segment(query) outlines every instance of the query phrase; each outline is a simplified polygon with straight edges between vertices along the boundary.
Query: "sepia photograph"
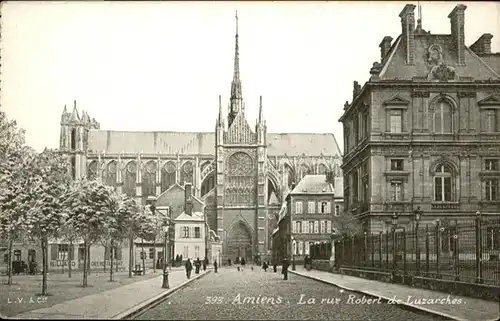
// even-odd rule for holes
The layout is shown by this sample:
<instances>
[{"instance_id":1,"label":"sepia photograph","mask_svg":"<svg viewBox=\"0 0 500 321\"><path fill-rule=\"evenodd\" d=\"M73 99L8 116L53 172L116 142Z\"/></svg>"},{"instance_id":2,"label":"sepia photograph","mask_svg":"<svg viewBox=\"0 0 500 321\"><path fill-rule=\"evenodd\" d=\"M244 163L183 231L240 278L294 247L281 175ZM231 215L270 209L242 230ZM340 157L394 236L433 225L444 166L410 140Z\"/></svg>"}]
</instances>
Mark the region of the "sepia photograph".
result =
<instances>
[{"instance_id":1,"label":"sepia photograph","mask_svg":"<svg viewBox=\"0 0 500 321\"><path fill-rule=\"evenodd\" d=\"M500 8L499 2L399 1L2 1L0 8L0 318L7 319L186 320L499 320L500 314Z\"/></svg>"}]
</instances>

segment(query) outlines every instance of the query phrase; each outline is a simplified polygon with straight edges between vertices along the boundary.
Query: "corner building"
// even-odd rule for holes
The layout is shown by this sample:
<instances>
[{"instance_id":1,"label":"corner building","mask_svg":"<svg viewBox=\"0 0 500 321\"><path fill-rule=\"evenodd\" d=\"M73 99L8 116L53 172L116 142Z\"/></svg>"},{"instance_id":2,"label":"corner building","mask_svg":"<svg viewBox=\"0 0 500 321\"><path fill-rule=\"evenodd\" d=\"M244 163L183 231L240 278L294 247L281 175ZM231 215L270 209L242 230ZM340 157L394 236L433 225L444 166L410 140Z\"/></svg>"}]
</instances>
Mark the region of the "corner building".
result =
<instances>
[{"instance_id":1,"label":"corner building","mask_svg":"<svg viewBox=\"0 0 500 321\"><path fill-rule=\"evenodd\" d=\"M258 256L270 255L272 230L277 226L278 214L285 196L290 190L292 182L298 182L305 175L332 172L340 177L340 150L333 134L328 133L322 134L268 133L261 98L258 117L254 129L247 122L240 78L238 32L236 31L234 69L227 119L227 125L222 109L222 101L219 95L219 111L213 132L141 132L101 130L100 124L84 112L80 118L75 105L71 114L64 110L61 121L61 138L60 149L66 153L71 160L75 179L88 178L100 178L107 184L145 204L148 195L158 196L157 207L168 206L166 198L161 196L174 184L192 183L194 196L203 201L210 230L220 237L222 244L222 260L233 259L239 256L251 260Z\"/></svg>"},{"instance_id":2,"label":"corner building","mask_svg":"<svg viewBox=\"0 0 500 321\"><path fill-rule=\"evenodd\" d=\"M402 31L393 44L390 36L384 37L381 43L381 61L373 64L369 81L362 87L354 82L352 103L346 102L341 120L344 130L344 151L343 164L345 209L362 220L365 230L376 232L390 229L393 212L399 215L399 224L410 224L417 206L423 210L422 223L430 223L439 218L445 226L453 220L471 219L478 210L485 216L497 216L500 208L499 186L500 134L500 54L491 53L491 34L485 34L469 47L464 44L465 17L466 5L457 5L450 14L451 34L432 34L423 29L421 16L415 24L415 5L406 5L400 14Z\"/></svg>"}]
</instances>

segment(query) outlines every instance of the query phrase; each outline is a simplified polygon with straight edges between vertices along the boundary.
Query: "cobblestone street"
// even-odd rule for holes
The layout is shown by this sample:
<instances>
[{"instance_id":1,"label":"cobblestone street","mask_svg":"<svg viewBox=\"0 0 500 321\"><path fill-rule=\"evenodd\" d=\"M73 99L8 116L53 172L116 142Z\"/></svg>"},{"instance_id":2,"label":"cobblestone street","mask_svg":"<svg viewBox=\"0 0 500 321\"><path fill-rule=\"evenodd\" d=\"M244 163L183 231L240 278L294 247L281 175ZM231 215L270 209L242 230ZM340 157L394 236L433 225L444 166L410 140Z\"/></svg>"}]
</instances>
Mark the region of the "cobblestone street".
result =
<instances>
[{"instance_id":1,"label":"cobblestone street","mask_svg":"<svg viewBox=\"0 0 500 321\"><path fill-rule=\"evenodd\" d=\"M153 308L136 317L139 320L257 320L268 319L291 320L385 320L445 320L445 318L412 311L368 297L342 290L339 288L296 275L289 274L289 281L284 281L280 273L265 272L256 268L252 272L249 267L240 273L234 268L224 268L218 274L212 273L184 288Z\"/></svg>"}]
</instances>

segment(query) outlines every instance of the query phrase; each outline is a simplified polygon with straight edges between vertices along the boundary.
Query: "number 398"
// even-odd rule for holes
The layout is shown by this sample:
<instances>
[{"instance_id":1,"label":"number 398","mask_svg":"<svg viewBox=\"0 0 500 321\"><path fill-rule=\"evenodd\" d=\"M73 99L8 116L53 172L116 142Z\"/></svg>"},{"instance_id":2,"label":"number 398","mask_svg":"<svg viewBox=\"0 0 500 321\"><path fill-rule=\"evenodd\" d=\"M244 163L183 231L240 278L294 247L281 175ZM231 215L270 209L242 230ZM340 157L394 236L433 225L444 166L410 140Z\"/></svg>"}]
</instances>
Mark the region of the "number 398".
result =
<instances>
[{"instance_id":1,"label":"number 398","mask_svg":"<svg viewBox=\"0 0 500 321\"><path fill-rule=\"evenodd\" d=\"M206 299L205 304L222 304L223 302L223 297L214 296L214 297L207 296Z\"/></svg>"}]
</instances>

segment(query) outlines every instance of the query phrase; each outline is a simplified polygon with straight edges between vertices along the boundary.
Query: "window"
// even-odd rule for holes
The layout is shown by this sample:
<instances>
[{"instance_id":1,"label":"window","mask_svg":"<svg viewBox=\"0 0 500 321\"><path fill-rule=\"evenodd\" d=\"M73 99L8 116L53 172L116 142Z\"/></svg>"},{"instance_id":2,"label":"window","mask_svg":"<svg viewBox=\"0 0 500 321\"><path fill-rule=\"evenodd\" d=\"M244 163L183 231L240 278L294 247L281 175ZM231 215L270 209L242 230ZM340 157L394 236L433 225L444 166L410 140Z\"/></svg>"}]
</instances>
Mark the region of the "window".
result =
<instances>
[{"instance_id":1,"label":"window","mask_svg":"<svg viewBox=\"0 0 500 321\"><path fill-rule=\"evenodd\" d=\"M292 221L292 233L297 233L297 226L296 221Z\"/></svg>"},{"instance_id":2,"label":"window","mask_svg":"<svg viewBox=\"0 0 500 321\"><path fill-rule=\"evenodd\" d=\"M314 224L314 233L316 233L316 235L319 231L319 225L318 221L315 221Z\"/></svg>"},{"instance_id":3,"label":"window","mask_svg":"<svg viewBox=\"0 0 500 321\"><path fill-rule=\"evenodd\" d=\"M485 160L485 170L490 171L498 171L499 169L499 161L496 159L489 159Z\"/></svg>"},{"instance_id":4,"label":"window","mask_svg":"<svg viewBox=\"0 0 500 321\"><path fill-rule=\"evenodd\" d=\"M302 231L302 226L301 221L297 221L296 224L297 224L296 229L297 233L301 233Z\"/></svg>"},{"instance_id":5,"label":"window","mask_svg":"<svg viewBox=\"0 0 500 321\"><path fill-rule=\"evenodd\" d=\"M496 226L492 227L491 226L487 228L486 243L486 248L489 250L500 250L500 227Z\"/></svg>"},{"instance_id":6,"label":"window","mask_svg":"<svg viewBox=\"0 0 500 321\"><path fill-rule=\"evenodd\" d=\"M315 213L315 203L314 201L310 201L309 203L308 201L308 213L312 214Z\"/></svg>"},{"instance_id":7,"label":"window","mask_svg":"<svg viewBox=\"0 0 500 321\"><path fill-rule=\"evenodd\" d=\"M435 173L434 182L434 190L435 194L434 201L452 201L452 173L450 168L446 165L438 165Z\"/></svg>"},{"instance_id":8,"label":"window","mask_svg":"<svg viewBox=\"0 0 500 321\"><path fill-rule=\"evenodd\" d=\"M486 200L491 201L497 200L498 194L498 189L499 185L498 183L498 179L490 179L485 182L485 192Z\"/></svg>"},{"instance_id":9,"label":"window","mask_svg":"<svg viewBox=\"0 0 500 321\"><path fill-rule=\"evenodd\" d=\"M394 171L403 171L404 169L404 165L403 159L391 159L391 170Z\"/></svg>"},{"instance_id":10,"label":"window","mask_svg":"<svg viewBox=\"0 0 500 321\"><path fill-rule=\"evenodd\" d=\"M297 201L295 204L295 213L298 214L302 214L302 210L303 210L302 206L302 202L301 201Z\"/></svg>"},{"instance_id":11,"label":"window","mask_svg":"<svg viewBox=\"0 0 500 321\"><path fill-rule=\"evenodd\" d=\"M153 248L149 248L149 259L154 259L154 255L155 249Z\"/></svg>"},{"instance_id":12,"label":"window","mask_svg":"<svg viewBox=\"0 0 500 321\"><path fill-rule=\"evenodd\" d=\"M36 251L34 249L30 249L29 251L28 249L28 261L31 262L36 260Z\"/></svg>"},{"instance_id":13,"label":"window","mask_svg":"<svg viewBox=\"0 0 500 321\"><path fill-rule=\"evenodd\" d=\"M325 233L325 221L321 220L320 223L320 233L323 234Z\"/></svg>"},{"instance_id":14,"label":"window","mask_svg":"<svg viewBox=\"0 0 500 321\"><path fill-rule=\"evenodd\" d=\"M299 253L297 254L302 255L303 253L303 244L304 246L303 242L298 242L298 251Z\"/></svg>"},{"instance_id":15,"label":"window","mask_svg":"<svg viewBox=\"0 0 500 321\"><path fill-rule=\"evenodd\" d=\"M319 207L319 212L323 214L328 213L328 205L327 203L329 202L324 201L322 202L320 202Z\"/></svg>"},{"instance_id":16,"label":"window","mask_svg":"<svg viewBox=\"0 0 500 321\"><path fill-rule=\"evenodd\" d=\"M439 101L435 107L434 113L433 115L434 133L452 133L452 111L451 107L447 102L443 101Z\"/></svg>"},{"instance_id":17,"label":"window","mask_svg":"<svg viewBox=\"0 0 500 321\"><path fill-rule=\"evenodd\" d=\"M195 237L196 238L201 238L201 236L200 227L195 227L195 233L194 231Z\"/></svg>"},{"instance_id":18,"label":"window","mask_svg":"<svg viewBox=\"0 0 500 321\"><path fill-rule=\"evenodd\" d=\"M77 133L75 128L74 127L71 131L71 149L74 150L76 149L76 142L77 138L76 135Z\"/></svg>"},{"instance_id":19,"label":"window","mask_svg":"<svg viewBox=\"0 0 500 321\"><path fill-rule=\"evenodd\" d=\"M401 133L402 131L402 110L391 110L390 113L390 132L393 133Z\"/></svg>"},{"instance_id":20,"label":"window","mask_svg":"<svg viewBox=\"0 0 500 321\"><path fill-rule=\"evenodd\" d=\"M189 258L188 254L189 256L188 246L184 246L183 251L183 258L187 260Z\"/></svg>"},{"instance_id":21,"label":"window","mask_svg":"<svg viewBox=\"0 0 500 321\"><path fill-rule=\"evenodd\" d=\"M352 176L353 176L352 181L353 179L352 198L352 202L357 202L358 200L358 173L356 172L354 172Z\"/></svg>"},{"instance_id":22,"label":"window","mask_svg":"<svg viewBox=\"0 0 500 321\"><path fill-rule=\"evenodd\" d=\"M305 241L307 242L304 242L304 253L305 255L309 255L310 254L310 250L309 252L310 248L309 241Z\"/></svg>"},{"instance_id":23,"label":"window","mask_svg":"<svg viewBox=\"0 0 500 321\"><path fill-rule=\"evenodd\" d=\"M394 201L402 201L402 182L398 181L392 181L391 184L391 191L392 195L391 200Z\"/></svg>"},{"instance_id":24,"label":"window","mask_svg":"<svg viewBox=\"0 0 500 321\"><path fill-rule=\"evenodd\" d=\"M359 140L359 126L358 115L354 116L353 123L354 139L354 143L357 144Z\"/></svg>"},{"instance_id":25,"label":"window","mask_svg":"<svg viewBox=\"0 0 500 321\"><path fill-rule=\"evenodd\" d=\"M332 234L332 223L329 219L329 221L327 221L326 226L326 233L330 234L331 232Z\"/></svg>"},{"instance_id":26,"label":"window","mask_svg":"<svg viewBox=\"0 0 500 321\"><path fill-rule=\"evenodd\" d=\"M189 232L189 228L188 226L184 226L183 229L183 236L181 237L185 238L189 238L190 237Z\"/></svg>"},{"instance_id":27,"label":"window","mask_svg":"<svg viewBox=\"0 0 500 321\"><path fill-rule=\"evenodd\" d=\"M58 251L57 260L65 260L68 258L69 246L68 244L59 244L58 247Z\"/></svg>"},{"instance_id":28,"label":"window","mask_svg":"<svg viewBox=\"0 0 500 321\"><path fill-rule=\"evenodd\" d=\"M368 111L365 111L363 114L362 118L363 128L363 137L367 137L368 136L369 120L368 115Z\"/></svg>"},{"instance_id":29,"label":"window","mask_svg":"<svg viewBox=\"0 0 500 321\"><path fill-rule=\"evenodd\" d=\"M13 259L13 261L21 261L21 250L14 250Z\"/></svg>"},{"instance_id":30,"label":"window","mask_svg":"<svg viewBox=\"0 0 500 321\"><path fill-rule=\"evenodd\" d=\"M497 120L497 115L498 111L494 109L488 109L490 110L486 110L485 115L486 116L485 123L485 131L488 132L496 132L498 131Z\"/></svg>"},{"instance_id":31,"label":"window","mask_svg":"<svg viewBox=\"0 0 500 321\"><path fill-rule=\"evenodd\" d=\"M301 225L302 227L302 233L308 233L308 226L307 221L302 221Z\"/></svg>"},{"instance_id":32,"label":"window","mask_svg":"<svg viewBox=\"0 0 500 321\"><path fill-rule=\"evenodd\" d=\"M195 247L195 253L194 257L197 258L199 258L200 247L197 245Z\"/></svg>"},{"instance_id":33,"label":"window","mask_svg":"<svg viewBox=\"0 0 500 321\"><path fill-rule=\"evenodd\" d=\"M314 221L309 221L309 230L308 228L309 231L307 232L312 233L314 232Z\"/></svg>"},{"instance_id":34,"label":"window","mask_svg":"<svg viewBox=\"0 0 500 321\"><path fill-rule=\"evenodd\" d=\"M335 216L339 216L340 214L340 205L335 205Z\"/></svg>"}]
</instances>

